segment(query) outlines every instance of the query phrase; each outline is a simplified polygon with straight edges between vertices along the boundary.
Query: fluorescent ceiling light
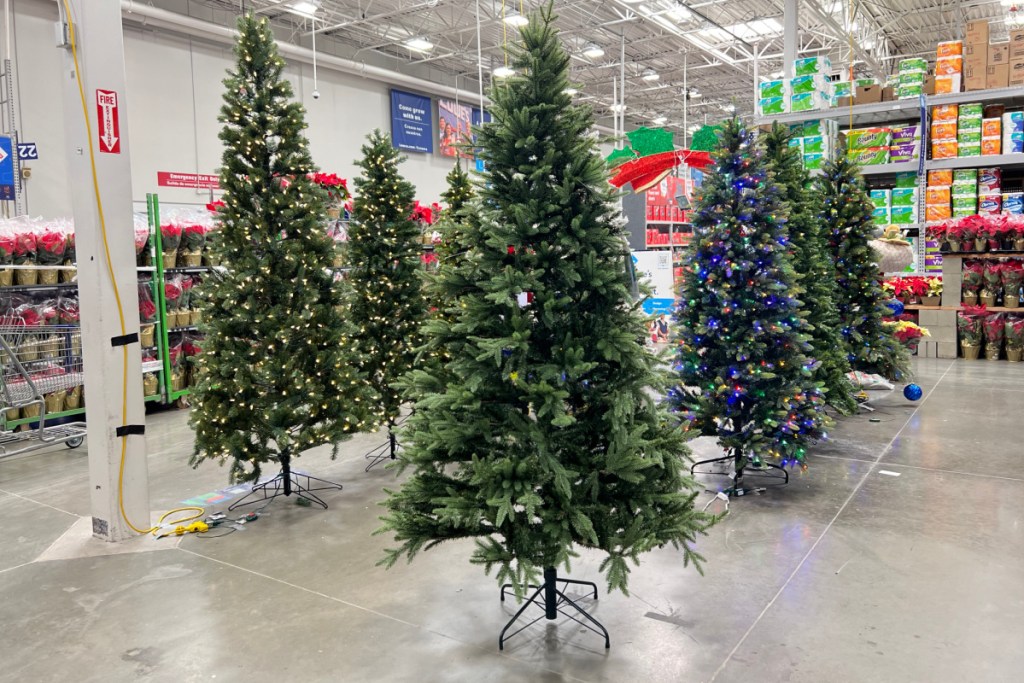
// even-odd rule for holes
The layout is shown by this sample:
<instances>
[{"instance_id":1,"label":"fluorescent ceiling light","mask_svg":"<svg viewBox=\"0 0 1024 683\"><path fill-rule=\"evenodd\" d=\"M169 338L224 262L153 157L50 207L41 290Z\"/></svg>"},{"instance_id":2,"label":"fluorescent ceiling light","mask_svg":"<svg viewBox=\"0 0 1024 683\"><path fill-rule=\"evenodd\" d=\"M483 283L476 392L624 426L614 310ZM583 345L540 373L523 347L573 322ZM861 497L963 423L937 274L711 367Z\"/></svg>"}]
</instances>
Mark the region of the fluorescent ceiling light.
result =
<instances>
[{"instance_id":1,"label":"fluorescent ceiling light","mask_svg":"<svg viewBox=\"0 0 1024 683\"><path fill-rule=\"evenodd\" d=\"M517 27L521 27L527 25L529 22L528 18L513 10L505 16L503 21L510 26Z\"/></svg>"},{"instance_id":2,"label":"fluorescent ceiling light","mask_svg":"<svg viewBox=\"0 0 1024 683\"><path fill-rule=\"evenodd\" d=\"M733 113L736 111L736 106L733 104L728 104L723 106L723 108L726 112Z\"/></svg>"},{"instance_id":3,"label":"fluorescent ceiling light","mask_svg":"<svg viewBox=\"0 0 1024 683\"><path fill-rule=\"evenodd\" d=\"M509 67L505 66L501 66L494 69L492 73L495 78L506 78L511 76L515 74L515 70Z\"/></svg>"},{"instance_id":4,"label":"fluorescent ceiling light","mask_svg":"<svg viewBox=\"0 0 1024 683\"><path fill-rule=\"evenodd\" d=\"M610 110L613 112L618 113L625 111L625 106L621 104L614 104L610 106Z\"/></svg>"},{"instance_id":5,"label":"fluorescent ceiling light","mask_svg":"<svg viewBox=\"0 0 1024 683\"><path fill-rule=\"evenodd\" d=\"M652 123L656 125L664 125L667 121L667 117L663 116L659 116L653 119L652 118Z\"/></svg>"},{"instance_id":6,"label":"fluorescent ceiling light","mask_svg":"<svg viewBox=\"0 0 1024 683\"><path fill-rule=\"evenodd\" d=\"M605 52L600 46L594 43L590 43L583 49L583 55L591 59L596 59L604 56Z\"/></svg>"},{"instance_id":7,"label":"fluorescent ceiling light","mask_svg":"<svg viewBox=\"0 0 1024 683\"><path fill-rule=\"evenodd\" d=\"M580 92L578 89L571 87L567 88L563 91L563 92L571 97L576 95Z\"/></svg>"},{"instance_id":8,"label":"fluorescent ceiling light","mask_svg":"<svg viewBox=\"0 0 1024 683\"><path fill-rule=\"evenodd\" d=\"M660 79L658 72L651 68L646 68L642 73L642 79L649 82L656 81Z\"/></svg>"},{"instance_id":9,"label":"fluorescent ceiling light","mask_svg":"<svg viewBox=\"0 0 1024 683\"><path fill-rule=\"evenodd\" d=\"M698 99L703 96L699 90L695 88L691 88L689 92L689 99Z\"/></svg>"},{"instance_id":10,"label":"fluorescent ceiling light","mask_svg":"<svg viewBox=\"0 0 1024 683\"><path fill-rule=\"evenodd\" d=\"M409 49L419 52L426 52L431 50L435 46L431 42L421 37L416 37L408 40L403 44Z\"/></svg>"},{"instance_id":11,"label":"fluorescent ceiling light","mask_svg":"<svg viewBox=\"0 0 1024 683\"><path fill-rule=\"evenodd\" d=\"M320 7L320 2L317 0L299 0L293 3L287 8L289 12L308 18L314 18L316 12Z\"/></svg>"},{"instance_id":12,"label":"fluorescent ceiling light","mask_svg":"<svg viewBox=\"0 0 1024 683\"><path fill-rule=\"evenodd\" d=\"M643 1L644 0L622 0L624 3L629 4L636 4Z\"/></svg>"},{"instance_id":13,"label":"fluorescent ceiling light","mask_svg":"<svg viewBox=\"0 0 1024 683\"><path fill-rule=\"evenodd\" d=\"M774 79L780 79L784 76L784 72L780 70L781 71L776 71L771 74L771 78Z\"/></svg>"}]
</instances>

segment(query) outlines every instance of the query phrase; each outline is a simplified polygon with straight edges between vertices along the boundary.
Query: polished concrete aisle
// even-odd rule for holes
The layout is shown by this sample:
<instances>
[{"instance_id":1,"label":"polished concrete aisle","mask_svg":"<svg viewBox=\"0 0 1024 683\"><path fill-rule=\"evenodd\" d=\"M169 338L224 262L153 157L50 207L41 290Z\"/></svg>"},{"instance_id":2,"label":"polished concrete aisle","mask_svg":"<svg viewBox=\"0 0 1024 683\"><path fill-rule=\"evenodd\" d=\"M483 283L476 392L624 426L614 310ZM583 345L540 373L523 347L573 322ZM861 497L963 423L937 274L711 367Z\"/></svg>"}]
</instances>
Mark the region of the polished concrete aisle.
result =
<instances>
[{"instance_id":1,"label":"polished concrete aisle","mask_svg":"<svg viewBox=\"0 0 1024 683\"><path fill-rule=\"evenodd\" d=\"M455 681L775 682L1018 682L1024 672L1024 364L926 360L915 365L926 398L911 404L897 392L878 402L878 413L843 420L789 487L732 501L730 515L699 545L708 560L706 577L682 566L680 553L668 548L649 554L631 576L631 597L604 594L589 607L611 632L612 648L571 622L540 623L516 637L499 654L496 637L516 605L499 601L495 580L467 562L472 543L448 543L388 572L374 566L390 539L370 534L377 527L382 488L394 484L394 474L380 469L365 473L360 455L379 439L364 435L347 443L334 463L323 452L302 457L299 468L345 483L324 512L280 499L252 526L224 538L142 539L118 546L80 541L88 505L85 453L60 450L0 462L0 681L62 682ZM191 441L184 412L152 416L147 436L154 511L224 486L227 471L210 464L195 472L186 466ZM599 581L597 554L584 553L574 567L573 577ZM693 448L704 456L715 449L703 440Z\"/></svg>"}]
</instances>

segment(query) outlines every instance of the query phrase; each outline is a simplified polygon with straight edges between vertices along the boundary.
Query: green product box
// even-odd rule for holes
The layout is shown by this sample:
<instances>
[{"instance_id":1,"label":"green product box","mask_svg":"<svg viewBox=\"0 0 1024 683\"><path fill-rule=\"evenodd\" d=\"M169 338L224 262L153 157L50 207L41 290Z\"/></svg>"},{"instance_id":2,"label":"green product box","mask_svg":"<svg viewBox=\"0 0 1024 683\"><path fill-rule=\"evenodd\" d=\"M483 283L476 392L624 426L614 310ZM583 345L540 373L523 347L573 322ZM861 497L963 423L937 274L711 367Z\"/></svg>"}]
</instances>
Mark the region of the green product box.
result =
<instances>
[{"instance_id":1,"label":"green product box","mask_svg":"<svg viewBox=\"0 0 1024 683\"><path fill-rule=\"evenodd\" d=\"M891 224L900 225L907 225L915 223L917 214L916 207L893 207L891 211Z\"/></svg>"},{"instance_id":2,"label":"green product box","mask_svg":"<svg viewBox=\"0 0 1024 683\"><path fill-rule=\"evenodd\" d=\"M956 185L969 184L976 186L978 178L978 169L957 169L953 171L953 184Z\"/></svg>"},{"instance_id":3,"label":"green product box","mask_svg":"<svg viewBox=\"0 0 1024 683\"><path fill-rule=\"evenodd\" d=\"M831 147L831 139L827 136L818 135L803 137L804 143L803 142L804 153L811 154L828 154Z\"/></svg>"},{"instance_id":4,"label":"green product box","mask_svg":"<svg viewBox=\"0 0 1024 683\"><path fill-rule=\"evenodd\" d=\"M766 116L787 113L789 110L787 106L787 98L783 97L765 98L759 100L759 111L762 116Z\"/></svg>"},{"instance_id":5,"label":"green product box","mask_svg":"<svg viewBox=\"0 0 1024 683\"><path fill-rule=\"evenodd\" d=\"M829 107L830 102L821 92L817 92L793 94L790 99L790 110L793 112L802 112L823 110Z\"/></svg>"},{"instance_id":6,"label":"green product box","mask_svg":"<svg viewBox=\"0 0 1024 683\"><path fill-rule=\"evenodd\" d=\"M792 95L818 92L828 89L828 82L824 76L815 74L815 75L798 76L790 80L790 91Z\"/></svg>"},{"instance_id":7,"label":"green product box","mask_svg":"<svg viewBox=\"0 0 1024 683\"><path fill-rule=\"evenodd\" d=\"M825 158L823 154L804 154L803 158L804 168L811 170L821 169Z\"/></svg>"},{"instance_id":8,"label":"green product box","mask_svg":"<svg viewBox=\"0 0 1024 683\"><path fill-rule=\"evenodd\" d=\"M952 213L954 218L964 218L976 215L976 210L972 209L954 209Z\"/></svg>"},{"instance_id":9,"label":"green product box","mask_svg":"<svg viewBox=\"0 0 1024 683\"><path fill-rule=\"evenodd\" d=\"M980 135L983 126L981 118L969 117L959 117L957 124L957 129L958 135L965 132L976 132Z\"/></svg>"},{"instance_id":10,"label":"green product box","mask_svg":"<svg viewBox=\"0 0 1024 683\"><path fill-rule=\"evenodd\" d=\"M862 79L855 79L854 83L857 88L860 88L874 86L879 84L878 79L874 78L864 78Z\"/></svg>"},{"instance_id":11,"label":"green product box","mask_svg":"<svg viewBox=\"0 0 1024 683\"><path fill-rule=\"evenodd\" d=\"M897 188L892 190L892 207L913 207L917 205L917 188Z\"/></svg>"},{"instance_id":12,"label":"green product box","mask_svg":"<svg viewBox=\"0 0 1024 683\"><path fill-rule=\"evenodd\" d=\"M877 224L881 224L888 225L891 221L890 207L876 207L873 211L872 215L873 221Z\"/></svg>"},{"instance_id":13,"label":"green product box","mask_svg":"<svg viewBox=\"0 0 1024 683\"><path fill-rule=\"evenodd\" d=\"M821 136L829 135L834 122L830 120L814 120L803 123L801 134L806 137Z\"/></svg>"},{"instance_id":14,"label":"green product box","mask_svg":"<svg viewBox=\"0 0 1024 683\"><path fill-rule=\"evenodd\" d=\"M892 137L891 130L887 128L865 128L863 129L852 129L846 133L847 145L852 150L866 149L885 146L886 147L890 146L892 142Z\"/></svg>"},{"instance_id":15,"label":"green product box","mask_svg":"<svg viewBox=\"0 0 1024 683\"><path fill-rule=\"evenodd\" d=\"M773 80L760 83L759 90L761 99L766 99L784 97L788 94L785 80Z\"/></svg>"},{"instance_id":16,"label":"green product box","mask_svg":"<svg viewBox=\"0 0 1024 683\"><path fill-rule=\"evenodd\" d=\"M923 84L903 84L901 83L897 92L897 99L911 99L920 97L923 94L924 88Z\"/></svg>"},{"instance_id":17,"label":"green product box","mask_svg":"<svg viewBox=\"0 0 1024 683\"><path fill-rule=\"evenodd\" d=\"M870 190L870 198L873 204L877 208L890 207L892 204L892 190L884 189L876 189L874 190Z\"/></svg>"},{"instance_id":18,"label":"green product box","mask_svg":"<svg viewBox=\"0 0 1024 683\"><path fill-rule=\"evenodd\" d=\"M853 149L848 152L851 159L856 163L863 166L874 165L887 164L889 155L889 146L875 147L864 149Z\"/></svg>"},{"instance_id":19,"label":"green product box","mask_svg":"<svg viewBox=\"0 0 1024 683\"><path fill-rule=\"evenodd\" d=\"M911 72L901 72L899 76L899 84L901 87L911 85L923 86L927 72L921 71L913 71Z\"/></svg>"},{"instance_id":20,"label":"green product box","mask_svg":"<svg viewBox=\"0 0 1024 683\"><path fill-rule=\"evenodd\" d=\"M854 97L854 84L849 81L840 81L834 83L834 96L836 99L846 97Z\"/></svg>"},{"instance_id":21,"label":"green product box","mask_svg":"<svg viewBox=\"0 0 1024 683\"><path fill-rule=\"evenodd\" d=\"M904 59L899 62L899 71L901 74L907 72L916 72L914 71L925 72L928 70L928 61L923 58L907 58L909 59Z\"/></svg>"},{"instance_id":22,"label":"green product box","mask_svg":"<svg viewBox=\"0 0 1024 683\"><path fill-rule=\"evenodd\" d=\"M803 151L803 137L791 137L788 142L788 146L793 147L799 148L802 155Z\"/></svg>"},{"instance_id":23,"label":"green product box","mask_svg":"<svg viewBox=\"0 0 1024 683\"><path fill-rule=\"evenodd\" d=\"M983 105L980 103L968 103L966 104L959 104L958 113L961 119L965 117L974 118L983 118Z\"/></svg>"},{"instance_id":24,"label":"green product box","mask_svg":"<svg viewBox=\"0 0 1024 683\"><path fill-rule=\"evenodd\" d=\"M913 172L902 172L896 174L895 188L916 188L918 184L917 179L917 174Z\"/></svg>"},{"instance_id":25,"label":"green product box","mask_svg":"<svg viewBox=\"0 0 1024 683\"><path fill-rule=\"evenodd\" d=\"M968 157L981 156L981 143L977 143L959 144L958 149L958 157Z\"/></svg>"},{"instance_id":26,"label":"green product box","mask_svg":"<svg viewBox=\"0 0 1024 683\"><path fill-rule=\"evenodd\" d=\"M963 196L952 196L952 208L955 210L968 210L973 213L967 215L971 215L977 211L977 197Z\"/></svg>"},{"instance_id":27,"label":"green product box","mask_svg":"<svg viewBox=\"0 0 1024 683\"><path fill-rule=\"evenodd\" d=\"M830 58L823 56L817 57L808 57L795 60L794 65L794 76L801 76L819 74L826 75L832 72Z\"/></svg>"},{"instance_id":28,"label":"green product box","mask_svg":"<svg viewBox=\"0 0 1024 683\"><path fill-rule=\"evenodd\" d=\"M966 144L969 145L980 145L982 138L982 130L966 130L962 129L958 129L958 137L957 135L958 142L961 147Z\"/></svg>"},{"instance_id":29,"label":"green product box","mask_svg":"<svg viewBox=\"0 0 1024 683\"><path fill-rule=\"evenodd\" d=\"M978 195L977 185L973 183L964 183L958 184L954 183L951 187L951 197L962 197L966 198L968 197L976 199Z\"/></svg>"}]
</instances>

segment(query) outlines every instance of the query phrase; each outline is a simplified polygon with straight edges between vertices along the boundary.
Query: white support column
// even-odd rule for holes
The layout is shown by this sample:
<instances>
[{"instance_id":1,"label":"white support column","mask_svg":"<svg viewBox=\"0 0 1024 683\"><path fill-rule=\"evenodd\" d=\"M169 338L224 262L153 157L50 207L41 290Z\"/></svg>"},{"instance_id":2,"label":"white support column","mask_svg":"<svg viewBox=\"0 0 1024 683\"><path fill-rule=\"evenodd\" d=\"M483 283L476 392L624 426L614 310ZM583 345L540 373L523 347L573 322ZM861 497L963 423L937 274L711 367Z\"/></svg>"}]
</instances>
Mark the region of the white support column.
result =
<instances>
[{"instance_id":1,"label":"white support column","mask_svg":"<svg viewBox=\"0 0 1024 683\"><path fill-rule=\"evenodd\" d=\"M783 57L784 61L783 72L786 79L792 78L794 74L794 63L797 58L799 37L799 0L785 0L784 9L784 48Z\"/></svg>"},{"instance_id":2,"label":"white support column","mask_svg":"<svg viewBox=\"0 0 1024 683\"><path fill-rule=\"evenodd\" d=\"M109 541L122 541L135 535L125 519L144 531L150 526L148 474L144 436L127 436L122 490L125 516L120 509L119 476L122 460L122 438L115 434L120 426L145 424L141 377L141 353L138 341L129 344L125 365L122 346L112 347L112 339L123 335L114 288L107 265L101 222L105 222L110 257L123 311L125 334L139 334L137 282L134 250L131 175L129 157L124 54L120 3L112 0L66 0L71 11L70 19L64 14L65 0L58 0L66 41L60 78L64 93L64 111L70 186L73 194L87 413L89 480L94 535ZM125 372L127 376L127 419L122 413ZM74 38L77 66L71 47L70 22L74 22Z\"/></svg>"}]
</instances>

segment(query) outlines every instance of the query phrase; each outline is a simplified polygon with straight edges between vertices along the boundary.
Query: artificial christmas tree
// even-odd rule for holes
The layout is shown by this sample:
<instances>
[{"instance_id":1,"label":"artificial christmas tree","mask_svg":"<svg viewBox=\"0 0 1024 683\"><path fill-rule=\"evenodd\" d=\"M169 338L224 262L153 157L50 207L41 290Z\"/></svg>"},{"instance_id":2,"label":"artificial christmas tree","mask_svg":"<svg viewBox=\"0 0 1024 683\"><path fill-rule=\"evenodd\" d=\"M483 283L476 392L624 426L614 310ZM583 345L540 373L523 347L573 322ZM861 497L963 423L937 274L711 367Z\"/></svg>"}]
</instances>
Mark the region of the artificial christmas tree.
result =
<instances>
[{"instance_id":1,"label":"artificial christmas tree","mask_svg":"<svg viewBox=\"0 0 1024 683\"><path fill-rule=\"evenodd\" d=\"M280 76L284 67L266 19L241 17L236 48L237 68L229 73L220 120L225 124L220 136L225 146L219 185L226 191L218 215L219 228L209 249L228 268L209 275L198 289L206 336L199 362L201 379L193 392L192 424L196 432L193 466L205 460L232 461L231 474L235 480L258 481L263 463L276 459L283 467L272 488L287 495L299 484L307 485L311 478L290 473L290 460L311 447L336 443L374 423L372 391L348 351L353 330L338 313L344 294L329 272L335 249L322 224L324 194L307 176L316 170L307 148L303 107L290 101L292 86Z\"/></svg>"},{"instance_id":2,"label":"artificial christmas tree","mask_svg":"<svg viewBox=\"0 0 1024 683\"><path fill-rule=\"evenodd\" d=\"M389 136L376 129L362 148L363 158L356 162L363 170L354 183L357 189L352 219L348 231L348 261L351 267L349 277L354 290L349 315L358 329L356 340L362 366L379 397L380 405L389 432L387 443L366 455L370 461L367 470L385 459L396 457L397 442L394 430L404 398L398 379L413 367L422 325L426 315L421 262L420 230L412 218L415 188L399 174L398 166L404 159L393 146Z\"/></svg>"},{"instance_id":3,"label":"artificial christmas tree","mask_svg":"<svg viewBox=\"0 0 1024 683\"><path fill-rule=\"evenodd\" d=\"M763 153L750 132L734 119L723 124L713 171L706 176L692 221L695 235L687 250L681 301L676 315L679 345L676 367L679 385L670 392L669 400L703 434L716 436L729 455L714 460L732 460L735 466L733 493L743 493L742 476L750 463L759 468L801 463L809 441L822 436L827 420L822 391L814 379L815 361L807 356L810 350L796 299L780 190L767 171Z\"/></svg>"},{"instance_id":4,"label":"artificial christmas tree","mask_svg":"<svg viewBox=\"0 0 1024 683\"><path fill-rule=\"evenodd\" d=\"M817 188L822 204L822 218L829 233L829 245L836 281L836 301L844 350L853 370L880 375L892 381L904 380L909 370L909 352L883 324L883 318L889 313L874 250L869 245L875 228L872 217L873 208L856 166L842 149L837 160L824 163L822 176L817 179Z\"/></svg>"},{"instance_id":5,"label":"artificial christmas tree","mask_svg":"<svg viewBox=\"0 0 1024 683\"><path fill-rule=\"evenodd\" d=\"M843 348L839 327L839 317L835 302L836 284L825 226L821 220L817 196L809 187L809 176L803 165L799 149L790 145L792 135L787 127L776 123L765 137L766 158L775 180L780 185L788 216L787 227L799 299L803 305L799 314L806 320L812 355L818 363L813 377L822 384L827 403L844 415L856 411L853 387L847 378L850 366Z\"/></svg>"},{"instance_id":6,"label":"artificial christmas tree","mask_svg":"<svg viewBox=\"0 0 1024 683\"><path fill-rule=\"evenodd\" d=\"M567 96L569 57L558 38L550 5L532 16L513 52L515 75L491 91L493 123L482 126L476 144L487 169L478 185L479 197L466 211L466 255L461 269L439 276L460 312L454 321L434 320L432 334L458 342L449 348L452 358L439 373L425 368L411 374L410 383L424 393L408 423L400 464L413 472L397 492L390 492L383 531L393 533L398 544L383 560L387 565L447 540L477 538L471 562L492 568L520 594L544 575L530 602L543 598L546 618L555 619L558 601L566 598L557 575L581 547L601 550L606 556L601 566L610 588L626 590L630 561L663 544L681 545L684 563L703 559L690 546L713 518L693 508L698 486L684 474L685 439L654 395L665 382L656 358L643 349L644 320L631 296L623 263L629 252L592 131L593 114Z\"/></svg>"}]
</instances>

